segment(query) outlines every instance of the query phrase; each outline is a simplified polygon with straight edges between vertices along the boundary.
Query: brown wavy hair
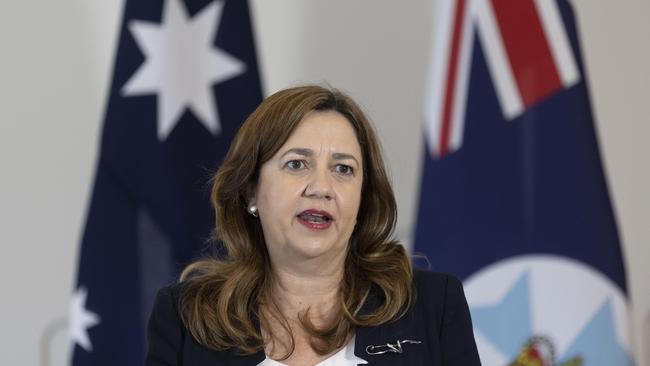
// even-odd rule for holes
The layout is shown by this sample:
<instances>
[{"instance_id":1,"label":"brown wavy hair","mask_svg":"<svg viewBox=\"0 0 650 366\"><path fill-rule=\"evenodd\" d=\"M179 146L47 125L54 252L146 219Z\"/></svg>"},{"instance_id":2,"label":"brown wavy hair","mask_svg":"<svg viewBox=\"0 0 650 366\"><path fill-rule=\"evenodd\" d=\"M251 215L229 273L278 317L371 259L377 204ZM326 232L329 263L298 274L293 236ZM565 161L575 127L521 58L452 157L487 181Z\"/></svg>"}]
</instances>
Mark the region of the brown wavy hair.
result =
<instances>
[{"instance_id":1,"label":"brown wavy hair","mask_svg":"<svg viewBox=\"0 0 650 366\"><path fill-rule=\"evenodd\" d=\"M346 117L355 130L361 148L364 169L361 201L355 228L350 238L343 276L339 292L339 309L335 320L325 327L314 327L306 313L298 316L302 326L311 337L311 347L319 354L324 355L342 347L356 326L375 326L399 318L411 304L413 297L411 263L403 246L392 238L397 216L395 197L384 165L380 146L373 128L359 106L347 95L335 89L311 85L282 90L265 99L244 123L236 135L224 160L212 180L211 201L216 212L216 226L212 238L223 243L226 255L196 261L185 268L181 276L180 312L184 323L196 340L206 347L217 350L236 348L240 353L251 354L263 350L266 345L259 326L269 329L266 314L271 313L288 333L291 341L287 357L294 351L295 344L287 319L280 314L270 295L272 276L270 262L259 220L249 214L246 209L251 190L257 182L261 166L276 154L305 116L312 111L335 111ZM363 306L372 299L376 306Z\"/></svg>"}]
</instances>

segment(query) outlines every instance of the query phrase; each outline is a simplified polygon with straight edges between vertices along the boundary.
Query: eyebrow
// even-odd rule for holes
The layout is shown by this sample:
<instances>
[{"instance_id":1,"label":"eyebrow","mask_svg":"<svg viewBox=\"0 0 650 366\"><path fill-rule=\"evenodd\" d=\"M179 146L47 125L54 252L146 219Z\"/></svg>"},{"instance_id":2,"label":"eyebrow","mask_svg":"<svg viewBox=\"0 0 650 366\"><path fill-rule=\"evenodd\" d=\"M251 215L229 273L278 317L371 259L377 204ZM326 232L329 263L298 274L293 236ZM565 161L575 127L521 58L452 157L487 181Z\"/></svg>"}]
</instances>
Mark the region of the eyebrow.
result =
<instances>
[{"instance_id":1,"label":"eyebrow","mask_svg":"<svg viewBox=\"0 0 650 366\"><path fill-rule=\"evenodd\" d=\"M313 151L311 149L303 148L292 148L281 154L281 158L288 154L293 153L306 157L310 157L314 155ZM356 157L353 155L345 153L333 153L331 157L335 160L351 160L355 161L358 166L360 166L360 164Z\"/></svg>"}]
</instances>

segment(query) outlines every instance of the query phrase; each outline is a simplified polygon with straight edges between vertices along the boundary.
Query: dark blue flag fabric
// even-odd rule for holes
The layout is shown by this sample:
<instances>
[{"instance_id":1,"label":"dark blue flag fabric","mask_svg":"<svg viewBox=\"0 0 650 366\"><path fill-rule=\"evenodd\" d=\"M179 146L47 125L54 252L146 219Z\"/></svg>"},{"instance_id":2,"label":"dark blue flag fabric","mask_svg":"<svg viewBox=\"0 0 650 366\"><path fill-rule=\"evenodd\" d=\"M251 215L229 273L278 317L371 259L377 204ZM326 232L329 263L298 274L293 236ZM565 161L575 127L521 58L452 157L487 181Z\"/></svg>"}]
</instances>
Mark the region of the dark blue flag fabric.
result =
<instances>
[{"instance_id":1,"label":"dark blue flag fabric","mask_svg":"<svg viewBox=\"0 0 650 366\"><path fill-rule=\"evenodd\" d=\"M233 136L243 121L261 101L262 96L247 0L126 0L92 196L80 251L78 278L71 302L70 333L72 345L72 365L143 365L146 346L145 328L157 288L174 281L182 267L205 250L214 218L209 202L209 178L225 154Z\"/></svg>"},{"instance_id":2,"label":"dark blue flag fabric","mask_svg":"<svg viewBox=\"0 0 650 366\"><path fill-rule=\"evenodd\" d=\"M483 365L551 365L623 366L633 364L628 323L625 275L618 235L601 162L572 8L565 0L440 0L437 13L436 30L425 112L425 152L414 251L426 254L434 270L454 273L463 279Z\"/></svg>"}]
</instances>

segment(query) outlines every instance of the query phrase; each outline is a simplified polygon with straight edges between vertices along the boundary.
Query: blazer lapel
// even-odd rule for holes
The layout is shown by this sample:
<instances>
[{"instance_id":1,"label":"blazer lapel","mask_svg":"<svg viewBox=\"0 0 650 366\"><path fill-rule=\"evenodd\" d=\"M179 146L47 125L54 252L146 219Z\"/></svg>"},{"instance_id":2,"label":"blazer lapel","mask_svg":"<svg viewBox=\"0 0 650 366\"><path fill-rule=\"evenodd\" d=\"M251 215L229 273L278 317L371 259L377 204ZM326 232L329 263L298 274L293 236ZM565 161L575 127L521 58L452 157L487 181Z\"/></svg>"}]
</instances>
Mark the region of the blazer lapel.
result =
<instances>
[{"instance_id":1,"label":"blazer lapel","mask_svg":"<svg viewBox=\"0 0 650 366\"><path fill-rule=\"evenodd\" d=\"M412 311L407 311L400 319L374 327L357 327L356 332L354 353L358 357L367 361L370 366L392 365L390 366L405 365L412 366L422 364L422 357L427 351L427 347L421 327L417 327L418 320ZM382 300L378 293L374 292L367 300L362 309L360 314L367 314L378 307ZM415 342L409 342L401 343L406 340ZM383 353L377 352L383 350L387 351Z\"/></svg>"}]
</instances>

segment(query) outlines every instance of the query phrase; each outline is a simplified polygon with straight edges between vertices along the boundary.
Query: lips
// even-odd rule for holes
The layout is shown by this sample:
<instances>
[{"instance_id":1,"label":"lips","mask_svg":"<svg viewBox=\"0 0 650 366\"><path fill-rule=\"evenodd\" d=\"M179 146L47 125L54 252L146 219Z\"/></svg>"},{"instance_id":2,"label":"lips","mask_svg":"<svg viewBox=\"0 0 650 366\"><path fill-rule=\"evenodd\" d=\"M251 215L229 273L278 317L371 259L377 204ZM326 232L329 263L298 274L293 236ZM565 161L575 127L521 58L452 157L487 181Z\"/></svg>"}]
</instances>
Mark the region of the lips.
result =
<instances>
[{"instance_id":1,"label":"lips","mask_svg":"<svg viewBox=\"0 0 650 366\"><path fill-rule=\"evenodd\" d=\"M303 225L311 229L316 230L323 230L328 228L331 224L333 220L332 216L326 211L311 209L302 212L297 215L298 221Z\"/></svg>"}]
</instances>

